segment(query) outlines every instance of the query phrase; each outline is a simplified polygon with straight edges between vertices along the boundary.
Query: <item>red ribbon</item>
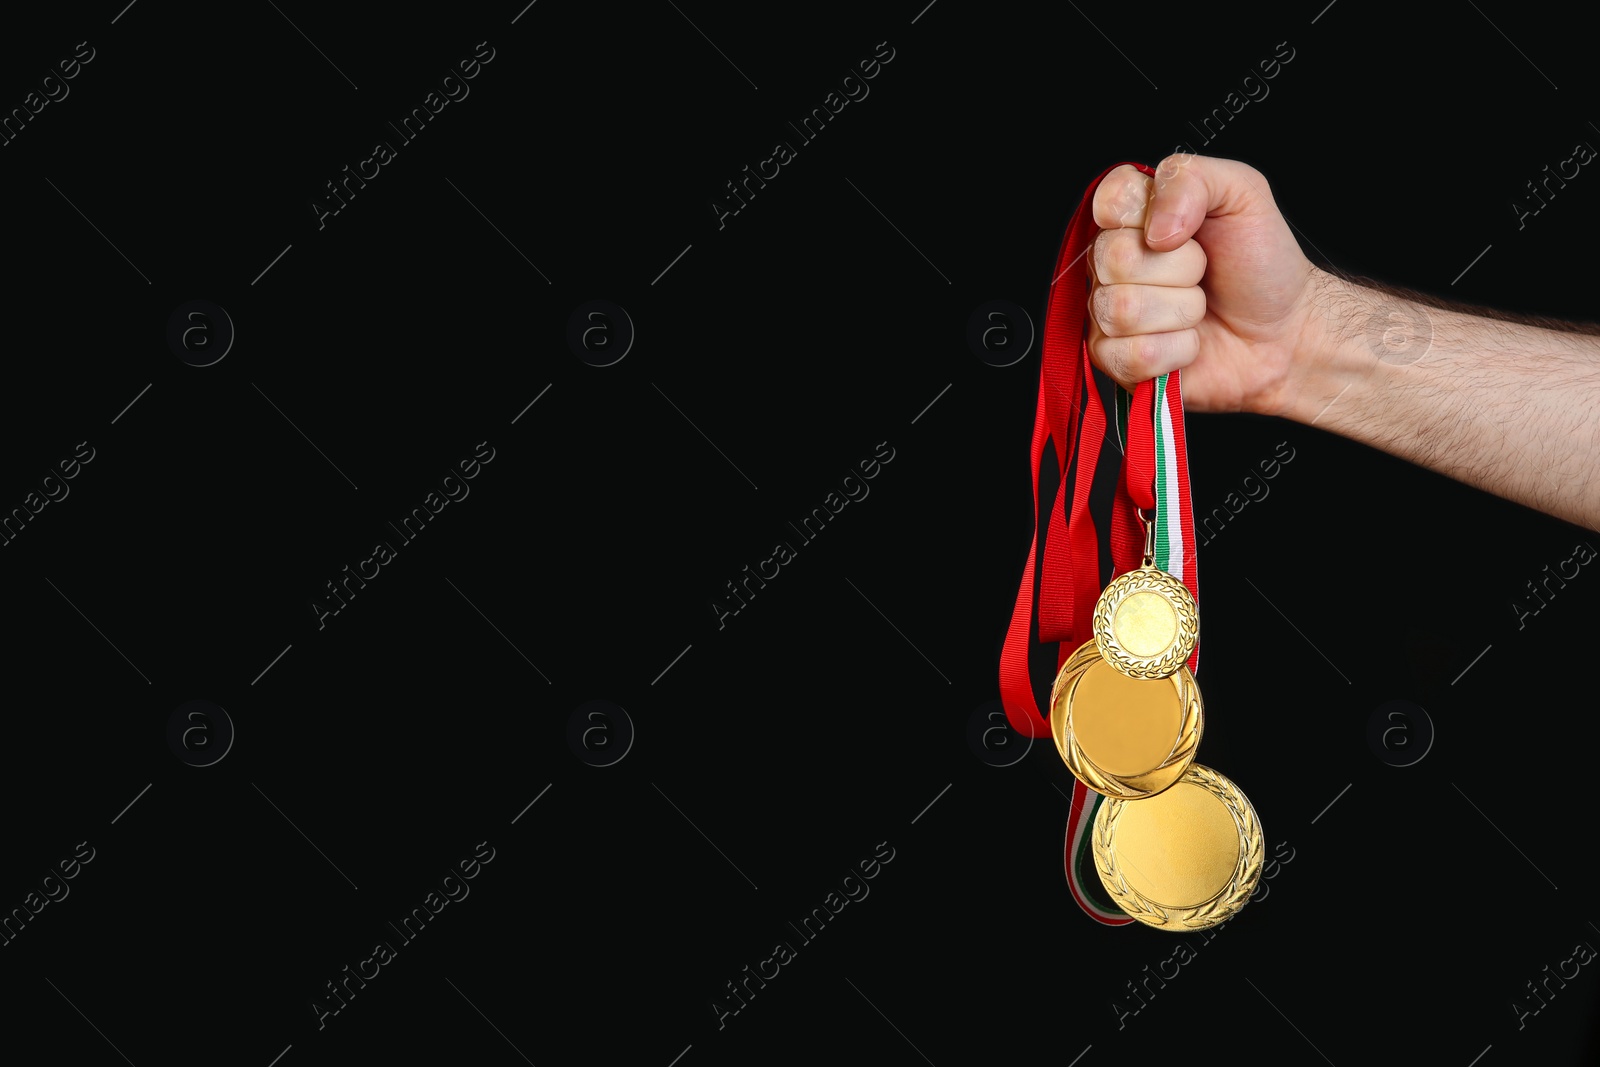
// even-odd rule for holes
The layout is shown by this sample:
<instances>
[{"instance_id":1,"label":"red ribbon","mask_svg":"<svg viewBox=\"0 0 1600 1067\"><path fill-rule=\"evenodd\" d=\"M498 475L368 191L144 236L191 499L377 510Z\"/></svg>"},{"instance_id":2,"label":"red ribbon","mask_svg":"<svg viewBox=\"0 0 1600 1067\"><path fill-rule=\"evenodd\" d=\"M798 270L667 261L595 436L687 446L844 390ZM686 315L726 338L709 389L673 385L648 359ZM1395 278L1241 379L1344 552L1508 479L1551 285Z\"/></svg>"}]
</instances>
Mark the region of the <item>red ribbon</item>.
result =
<instances>
[{"instance_id":1,"label":"red ribbon","mask_svg":"<svg viewBox=\"0 0 1600 1067\"><path fill-rule=\"evenodd\" d=\"M1034 587L1038 583L1038 642L1058 644L1057 667L1091 635L1090 624L1094 604L1101 592L1099 535L1090 511L1090 485L1108 434L1107 412L1094 385L1085 329L1088 269L1082 263L1099 231L1092 214L1095 189L1113 165L1091 182L1066 231L1049 294L1043 331L1040 387L1030 454L1034 502L1034 533L1000 663L1000 693L1010 726L1025 737L1049 737L1048 711L1039 710L1029 675L1028 656L1035 604ZM1138 565L1144 538L1129 502L1148 499L1147 507L1154 506L1153 386L1147 381L1135 391L1132 422L1128 450L1143 457L1138 487L1129 487L1129 465L1125 465L1111 527L1112 557L1120 572ZM1039 475L1047 441L1053 442L1061 480L1047 525L1042 568L1038 557ZM1130 537L1138 540L1133 565L1124 565ZM1153 177L1155 169L1133 162L1142 173Z\"/></svg>"}]
</instances>

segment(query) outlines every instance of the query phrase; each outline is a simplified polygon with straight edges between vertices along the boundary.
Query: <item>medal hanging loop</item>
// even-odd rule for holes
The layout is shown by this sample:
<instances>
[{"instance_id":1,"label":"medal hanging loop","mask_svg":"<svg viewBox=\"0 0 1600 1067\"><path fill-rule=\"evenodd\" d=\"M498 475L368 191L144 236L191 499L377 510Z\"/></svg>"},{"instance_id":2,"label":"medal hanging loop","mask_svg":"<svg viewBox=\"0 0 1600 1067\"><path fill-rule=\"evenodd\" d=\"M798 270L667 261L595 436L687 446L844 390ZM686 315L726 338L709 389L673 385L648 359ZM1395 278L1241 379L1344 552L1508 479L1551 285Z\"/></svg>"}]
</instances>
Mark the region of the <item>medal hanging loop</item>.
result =
<instances>
[{"instance_id":1,"label":"medal hanging loop","mask_svg":"<svg viewBox=\"0 0 1600 1067\"><path fill-rule=\"evenodd\" d=\"M1190 659L1198 639L1198 610L1195 598L1183 581L1161 568L1161 535L1182 508L1163 507L1159 463L1164 434L1164 405L1169 377L1138 384L1130 404L1130 428L1124 459L1122 490L1144 535L1141 565L1114 578L1097 599L1092 624L1095 642L1101 656L1118 671L1135 679L1170 678ZM1139 528L1122 527L1136 538ZM1147 510L1156 516L1153 522L1145 517Z\"/></svg>"},{"instance_id":2,"label":"medal hanging loop","mask_svg":"<svg viewBox=\"0 0 1600 1067\"><path fill-rule=\"evenodd\" d=\"M1136 515L1145 532L1145 545L1141 567L1146 568L1151 568L1155 566L1155 524L1145 516L1143 509L1136 508Z\"/></svg>"}]
</instances>

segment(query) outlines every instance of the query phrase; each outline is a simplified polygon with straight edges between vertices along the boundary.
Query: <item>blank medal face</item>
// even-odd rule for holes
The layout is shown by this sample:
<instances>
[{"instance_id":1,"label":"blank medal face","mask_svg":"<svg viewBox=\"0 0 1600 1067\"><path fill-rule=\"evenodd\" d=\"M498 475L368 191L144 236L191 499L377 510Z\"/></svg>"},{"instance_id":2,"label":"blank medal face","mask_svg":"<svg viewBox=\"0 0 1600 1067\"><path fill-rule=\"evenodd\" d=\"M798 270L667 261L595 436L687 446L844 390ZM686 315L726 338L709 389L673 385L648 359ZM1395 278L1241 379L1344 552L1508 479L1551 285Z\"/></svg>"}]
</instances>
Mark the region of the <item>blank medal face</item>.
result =
<instances>
[{"instance_id":1,"label":"blank medal face","mask_svg":"<svg viewBox=\"0 0 1600 1067\"><path fill-rule=\"evenodd\" d=\"M1171 603L1165 597L1153 592L1137 592L1123 600L1113 621L1113 630L1120 645L1135 657L1158 657L1174 643L1178 635L1178 619Z\"/></svg>"},{"instance_id":2,"label":"blank medal face","mask_svg":"<svg viewBox=\"0 0 1600 1067\"><path fill-rule=\"evenodd\" d=\"M1199 692L1188 669L1179 663L1174 674L1158 678L1134 678L1102 658L1095 640L1090 640L1074 652L1059 672L1052 695L1051 726L1057 748L1071 771L1088 787L1108 797L1129 800L1152 796L1176 784L1191 762L1203 728L1203 710Z\"/></svg>"},{"instance_id":3,"label":"blank medal face","mask_svg":"<svg viewBox=\"0 0 1600 1067\"><path fill-rule=\"evenodd\" d=\"M1139 776L1160 765L1169 755L1179 734L1182 713L1174 688L1162 680L1150 681L1131 678L1099 659L1081 676L1072 695L1072 730L1085 757L1102 770L1118 776Z\"/></svg>"},{"instance_id":4,"label":"blank medal face","mask_svg":"<svg viewBox=\"0 0 1600 1067\"><path fill-rule=\"evenodd\" d=\"M1099 596L1093 613L1092 628L1101 656L1117 670L1134 678L1152 679L1172 676L1190 657L1198 637L1198 608L1191 593L1179 579L1148 564L1115 578Z\"/></svg>"},{"instance_id":5,"label":"blank medal face","mask_svg":"<svg viewBox=\"0 0 1600 1067\"><path fill-rule=\"evenodd\" d=\"M1096 812L1093 839L1096 868L1108 893L1128 915L1149 926L1179 932L1215 926L1238 912L1259 884L1264 856L1261 828L1252 806L1238 787L1218 771L1193 763L1177 784L1155 796L1132 801L1109 800Z\"/></svg>"},{"instance_id":6,"label":"blank medal face","mask_svg":"<svg viewBox=\"0 0 1600 1067\"><path fill-rule=\"evenodd\" d=\"M1216 796L1193 783L1181 782L1157 796L1129 805L1118 821L1116 844L1118 864L1131 888L1153 902L1169 908L1194 908L1214 898L1228 885L1239 860L1239 834L1232 814Z\"/></svg>"}]
</instances>

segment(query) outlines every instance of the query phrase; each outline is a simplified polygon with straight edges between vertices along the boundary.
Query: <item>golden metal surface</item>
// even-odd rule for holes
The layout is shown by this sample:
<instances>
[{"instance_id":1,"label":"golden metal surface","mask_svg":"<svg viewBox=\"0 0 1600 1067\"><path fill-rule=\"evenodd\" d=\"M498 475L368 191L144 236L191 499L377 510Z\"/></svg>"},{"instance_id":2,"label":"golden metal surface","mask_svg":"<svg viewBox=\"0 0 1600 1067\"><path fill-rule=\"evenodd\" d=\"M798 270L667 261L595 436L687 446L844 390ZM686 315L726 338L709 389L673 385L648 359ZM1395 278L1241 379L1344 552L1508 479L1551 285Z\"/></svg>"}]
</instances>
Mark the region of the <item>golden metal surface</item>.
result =
<instances>
[{"instance_id":1,"label":"golden metal surface","mask_svg":"<svg viewBox=\"0 0 1600 1067\"><path fill-rule=\"evenodd\" d=\"M1096 866L1107 892L1127 914L1146 925L1181 932L1209 927L1225 921L1243 907L1259 883L1264 856L1263 836L1255 811L1239 788L1222 774L1194 763L1176 785L1157 796L1131 804L1114 798L1101 805L1095 817L1093 843Z\"/></svg>"},{"instance_id":2,"label":"golden metal surface","mask_svg":"<svg viewBox=\"0 0 1600 1067\"><path fill-rule=\"evenodd\" d=\"M1111 620L1112 633L1120 646L1136 657L1158 656L1171 646L1177 636L1178 628L1177 612L1166 598L1154 592L1143 591L1131 594L1124 600Z\"/></svg>"},{"instance_id":3,"label":"golden metal surface","mask_svg":"<svg viewBox=\"0 0 1600 1067\"><path fill-rule=\"evenodd\" d=\"M1187 661L1197 640L1199 624L1197 606L1187 587L1176 578L1146 561L1144 565L1115 578L1098 597L1092 620L1093 636L1103 659L1120 672L1134 678L1151 679L1170 677Z\"/></svg>"},{"instance_id":4,"label":"golden metal surface","mask_svg":"<svg viewBox=\"0 0 1600 1067\"><path fill-rule=\"evenodd\" d=\"M1053 686L1050 719L1055 744L1070 770L1088 787L1114 799L1139 799L1153 796L1178 783L1191 763L1203 730L1203 707L1199 690L1185 665L1166 678L1139 679L1117 671L1101 657L1095 640L1080 646L1064 664Z\"/></svg>"}]
</instances>

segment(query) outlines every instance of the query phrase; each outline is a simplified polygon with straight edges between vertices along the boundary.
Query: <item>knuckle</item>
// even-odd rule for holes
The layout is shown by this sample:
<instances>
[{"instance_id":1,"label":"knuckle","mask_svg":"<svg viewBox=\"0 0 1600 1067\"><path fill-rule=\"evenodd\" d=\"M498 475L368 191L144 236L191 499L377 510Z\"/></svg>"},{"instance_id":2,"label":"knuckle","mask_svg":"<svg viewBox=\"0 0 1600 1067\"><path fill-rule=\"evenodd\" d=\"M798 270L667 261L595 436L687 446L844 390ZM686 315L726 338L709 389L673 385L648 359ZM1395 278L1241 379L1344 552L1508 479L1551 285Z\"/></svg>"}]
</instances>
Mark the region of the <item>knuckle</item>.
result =
<instances>
[{"instance_id":1,"label":"knuckle","mask_svg":"<svg viewBox=\"0 0 1600 1067\"><path fill-rule=\"evenodd\" d=\"M1120 380L1119 358L1115 350L1116 342L1104 334L1091 320L1087 345L1091 361L1098 368L1112 378Z\"/></svg>"},{"instance_id":2,"label":"knuckle","mask_svg":"<svg viewBox=\"0 0 1600 1067\"><path fill-rule=\"evenodd\" d=\"M1135 380L1130 377L1126 351L1126 343L1115 339L1103 338L1098 348L1098 363L1107 375L1120 384L1127 385Z\"/></svg>"},{"instance_id":3,"label":"knuckle","mask_svg":"<svg viewBox=\"0 0 1600 1067\"><path fill-rule=\"evenodd\" d=\"M1143 380L1150 377L1149 369L1155 366L1160 358L1161 344L1157 335L1140 335L1126 339L1127 353L1124 363L1134 380Z\"/></svg>"},{"instance_id":4,"label":"knuckle","mask_svg":"<svg viewBox=\"0 0 1600 1067\"><path fill-rule=\"evenodd\" d=\"M1117 236L1121 238L1111 241L1104 254L1110 274L1118 281L1128 280L1134 277L1140 264L1142 252L1139 241L1139 234L1131 232Z\"/></svg>"},{"instance_id":5,"label":"knuckle","mask_svg":"<svg viewBox=\"0 0 1600 1067\"><path fill-rule=\"evenodd\" d=\"M1194 154L1183 152L1176 152L1164 158L1156 168L1156 180L1159 185L1163 185L1172 180L1197 158Z\"/></svg>"},{"instance_id":6,"label":"knuckle","mask_svg":"<svg viewBox=\"0 0 1600 1067\"><path fill-rule=\"evenodd\" d=\"M1113 230L1102 229L1097 236L1092 256L1092 262L1095 275L1103 283L1111 280L1112 269L1111 254L1111 246L1117 231Z\"/></svg>"},{"instance_id":7,"label":"knuckle","mask_svg":"<svg viewBox=\"0 0 1600 1067\"><path fill-rule=\"evenodd\" d=\"M1141 302L1137 286L1129 285L1115 285L1108 288L1110 292L1109 301L1109 317L1111 325L1116 332L1125 334L1130 332L1138 325Z\"/></svg>"},{"instance_id":8,"label":"knuckle","mask_svg":"<svg viewBox=\"0 0 1600 1067\"><path fill-rule=\"evenodd\" d=\"M1258 169L1247 164L1240 163L1247 188L1254 194L1258 194L1269 204L1275 203L1274 195L1267 177Z\"/></svg>"},{"instance_id":9,"label":"knuckle","mask_svg":"<svg viewBox=\"0 0 1600 1067\"><path fill-rule=\"evenodd\" d=\"M1097 277L1105 284L1125 282L1133 279L1140 261L1139 234L1132 230L1102 230L1096 240L1094 251L1094 262Z\"/></svg>"},{"instance_id":10,"label":"knuckle","mask_svg":"<svg viewBox=\"0 0 1600 1067\"><path fill-rule=\"evenodd\" d=\"M1091 360L1094 365L1108 374L1111 374L1110 358L1107 349L1107 340L1102 332L1095 330L1091 324L1088 342L1088 348Z\"/></svg>"},{"instance_id":11,"label":"knuckle","mask_svg":"<svg viewBox=\"0 0 1600 1067\"><path fill-rule=\"evenodd\" d=\"M1097 201L1102 190L1106 193L1103 215L1108 221L1120 227L1136 225L1142 217L1149 197L1149 187L1147 178L1136 168L1125 165L1116 169L1102 182L1097 194Z\"/></svg>"},{"instance_id":12,"label":"knuckle","mask_svg":"<svg viewBox=\"0 0 1600 1067\"><path fill-rule=\"evenodd\" d=\"M1091 311L1096 322L1104 333L1110 334L1112 305L1111 287L1102 284L1094 290L1090 299Z\"/></svg>"},{"instance_id":13,"label":"knuckle","mask_svg":"<svg viewBox=\"0 0 1600 1067\"><path fill-rule=\"evenodd\" d=\"M1097 224L1108 217L1111 193L1109 177L1102 181L1095 191L1093 201L1093 213Z\"/></svg>"},{"instance_id":14,"label":"knuckle","mask_svg":"<svg viewBox=\"0 0 1600 1067\"><path fill-rule=\"evenodd\" d=\"M1127 195L1130 179L1139 177L1138 170L1124 164L1112 170L1099 184L1095 192L1093 204L1096 221L1103 226L1124 225Z\"/></svg>"}]
</instances>

